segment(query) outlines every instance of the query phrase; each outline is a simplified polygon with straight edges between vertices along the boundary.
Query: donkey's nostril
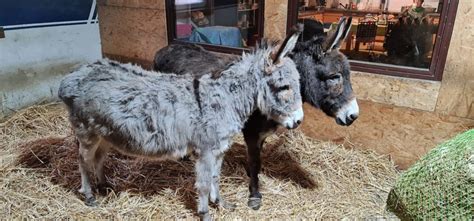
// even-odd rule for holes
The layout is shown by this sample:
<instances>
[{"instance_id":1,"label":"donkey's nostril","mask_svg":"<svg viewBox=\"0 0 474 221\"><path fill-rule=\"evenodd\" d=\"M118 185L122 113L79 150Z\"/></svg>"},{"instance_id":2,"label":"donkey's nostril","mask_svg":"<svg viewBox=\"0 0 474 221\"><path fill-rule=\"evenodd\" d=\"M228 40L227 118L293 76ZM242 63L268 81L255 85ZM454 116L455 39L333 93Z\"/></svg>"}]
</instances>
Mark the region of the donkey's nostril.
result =
<instances>
[{"instance_id":1,"label":"donkey's nostril","mask_svg":"<svg viewBox=\"0 0 474 221\"><path fill-rule=\"evenodd\" d=\"M291 124L293 125L286 125L286 128L290 130L292 129L296 129L299 125L296 123Z\"/></svg>"},{"instance_id":2,"label":"donkey's nostril","mask_svg":"<svg viewBox=\"0 0 474 221\"><path fill-rule=\"evenodd\" d=\"M358 117L358 115L356 114L352 114L348 117L353 121L356 120Z\"/></svg>"},{"instance_id":3,"label":"donkey's nostril","mask_svg":"<svg viewBox=\"0 0 474 221\"><path fill-rule=\"evenodd\" d=\"M296 123L297 125L301 124L301 120L297 120Z\"/></svg>"}]
</instances>

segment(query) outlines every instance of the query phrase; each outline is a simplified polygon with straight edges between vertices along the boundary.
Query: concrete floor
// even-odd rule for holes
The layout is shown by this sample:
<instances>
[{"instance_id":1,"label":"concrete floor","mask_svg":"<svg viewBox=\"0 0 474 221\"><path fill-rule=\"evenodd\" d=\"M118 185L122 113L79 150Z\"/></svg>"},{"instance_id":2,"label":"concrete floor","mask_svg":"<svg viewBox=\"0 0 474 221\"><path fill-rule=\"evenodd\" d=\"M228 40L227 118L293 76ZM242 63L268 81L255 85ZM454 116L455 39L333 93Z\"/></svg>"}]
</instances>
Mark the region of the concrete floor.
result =
<instances>
[{"instance_id":1,"label":"concrete floor","mask_svg":"<svg viewBox=\"0 0 474 221\"><path fill-rule=\"evenodd\" d=\"M304 105L305 117L304 122L301 128L306 135L322 140L343 144L347 147L353 147L359 149L370 149L382 154L386 154L390 156L401 169L405 169L411 165L422 156L437 145L461 132L474 127L474 120L463 118L441 115L436 113L416 110L408 108L397 107L366 101L359 101L360 111L360 118L349 127L338 126L333 119L328 117L323 113L307 104Z\"/></svg>"}]
</instances>

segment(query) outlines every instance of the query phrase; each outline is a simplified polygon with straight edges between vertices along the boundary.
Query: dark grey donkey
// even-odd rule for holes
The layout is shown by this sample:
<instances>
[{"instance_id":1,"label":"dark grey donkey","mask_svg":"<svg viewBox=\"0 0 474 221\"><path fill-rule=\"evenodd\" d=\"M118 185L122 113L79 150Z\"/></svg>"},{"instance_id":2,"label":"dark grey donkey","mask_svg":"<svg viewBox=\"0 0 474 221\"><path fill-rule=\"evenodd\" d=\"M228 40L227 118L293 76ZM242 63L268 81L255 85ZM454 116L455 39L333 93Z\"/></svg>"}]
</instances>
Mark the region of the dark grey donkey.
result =
<instances>
[{"instance_id":1,"label":"dark grey donkey","mask_svg":"<svg viewBox=\"0 0 474 221\"><path fill-rule=\"evenodd\" d=\"M195 185L198 191L198 211L203 219L209 220L208 205L209 200L225 208L236 207L221 198L219 192L219 177L224 153L229 147L232 137L240 132L248 118L257 110L269 119L290 128L296 128L303 118L302 103L299 82L299 74L293 61L285 55L294 48L298 37L296 32L287 39L276 54L271 54L275 47L271 45L263 45L250 54L244 54L242 58L221 72L218 78L212 79L210 74L204 74L197 78L191 75L164 74L145 70L137 66L106 60L83 66L78 70L64 77L59 87L59 96L68 108L70 121L79 142L81 185L80 192L84 194L87 205L95 205L95 200L90 183L91 173L96 172L99 186L108 186L103 170L104 157L111 148L128 155L156 158L180 158L191 152L197 156Z\"/></svg>"},{"instance_id":2,"label":"dark grey donkey","mask_svg":"<svg viewBox=\"0 0 474 221\"><path fill-rule=\"evenodd\" d=\"M328 115L335 118L338 124L347 126L357 119L359 112L357 103L351 86L350 75L350 68L347 58L339 51L339 47L346 37L351 26L352 18L341 18L335 32L326 37L324 33L323 25L317 21L311 20L300 21L304 26L304 30L294 50L290 55L295 63L300 74L301 90L302 99L315 107L321 109ZM170 45L157 52L154 63L154 70L184 74L188 73L199 76L203 73L218 73L231 63L232 56L225 55L225 57L211 53L196 45ZM248 163L247 172L250 178L249 190L250 194L248 205L255 210L261 206L261 195L259 191L259 184L258 177L261 167L260 154L265 138L276 130L278 123L266 117L257 109L246 123L243 132L248 149Z\"/></svg>"}]
</instances>

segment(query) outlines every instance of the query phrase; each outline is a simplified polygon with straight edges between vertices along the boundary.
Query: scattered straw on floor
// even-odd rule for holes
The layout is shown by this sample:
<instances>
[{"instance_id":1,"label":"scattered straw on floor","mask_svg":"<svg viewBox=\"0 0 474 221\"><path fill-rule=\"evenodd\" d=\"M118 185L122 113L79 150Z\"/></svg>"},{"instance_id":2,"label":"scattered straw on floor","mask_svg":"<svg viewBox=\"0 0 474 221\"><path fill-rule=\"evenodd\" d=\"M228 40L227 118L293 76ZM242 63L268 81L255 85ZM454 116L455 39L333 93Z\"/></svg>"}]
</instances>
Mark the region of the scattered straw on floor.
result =
<instances>
[{"instance_id":1,"label":"scattered straw on floor","mask_svg":"<svg viewBox=\"0 0 474 221\"><path fill-rule=\"evenodd\" d=\"M77 168L77 145L70 131L65 112L61 105L50 104L31 107L16 114L0 124L0 208L0 217L7 218L116 218L120 219L133 218L140 219L151 218L155 219L182 218L194 219L196 193L193 187L194 178L192 161L151 161L130 158L116 154L110 154L106 164L107 177L114 187L114 191L103 197L98 197L100 207L91 208L84 205L77 191L80 178ZM238 208L232 212L224 210L212 209L211 214L216 218L226 219L299 218L324 219L363 218L373 219L385 217L395 218L385 211L385 199L398 174L392 162L386 157L367 151L349 150L337 145L312 139L303 135L299 130L270 137L262 154L263 168L260 181L263 197L263 206L256 212L246 206L248 195L248 179L245 172L246 152L241 137L237 137L230 151L226 153L221 183L222 196L237 204Z\"/></svg>"}]
</instances>

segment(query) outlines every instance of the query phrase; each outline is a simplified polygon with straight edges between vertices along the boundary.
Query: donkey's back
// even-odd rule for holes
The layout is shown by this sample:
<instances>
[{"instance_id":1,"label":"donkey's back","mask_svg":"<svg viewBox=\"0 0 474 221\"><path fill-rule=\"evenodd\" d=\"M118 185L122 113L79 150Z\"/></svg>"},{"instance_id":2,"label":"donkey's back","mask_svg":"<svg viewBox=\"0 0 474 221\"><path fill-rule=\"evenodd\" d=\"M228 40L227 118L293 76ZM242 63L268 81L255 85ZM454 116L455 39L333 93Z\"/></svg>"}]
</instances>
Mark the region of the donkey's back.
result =
<instances>
[{"instance_id":1,"label":"donkey's back","mask_svg":"<svg viewBox=\"0 0 474 221\"><path fill-rule=\"evenodd\" d=\"M192 100L192 82L184 76L164 75L149 72L129 64L120 64L112 61L104 60L90 65L84 66L77 71L65 77L61 83L59 93L60 99L64 101L70 110L71 121L80 133L99 136L130 153L153 155L174 155L178 152L184 154L192 135L189 127L196 124L191 119L193 113L198 112L198 108ZM177 102L179 98L181 102Z\"/></svg>"},{"instance_id":2,"label":"donkey's back","mask_svg":"<svg viewBox=\"0 0 474 221\"><path fill-rule=\"evenodd\" d=\"M233 62L239 59L237 55L221 54L211 53L198 45L192 44L172 44L159 50L155 55L153 69L165 73L188 74L192 74L196 76L199 76L203 74L212 73L212 77L218 77L220 73L224 70Z\"/></svg>"}]
</instances>

